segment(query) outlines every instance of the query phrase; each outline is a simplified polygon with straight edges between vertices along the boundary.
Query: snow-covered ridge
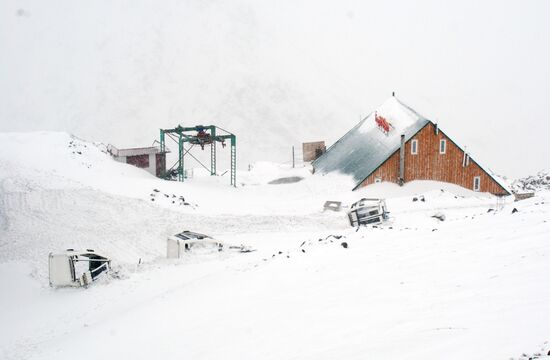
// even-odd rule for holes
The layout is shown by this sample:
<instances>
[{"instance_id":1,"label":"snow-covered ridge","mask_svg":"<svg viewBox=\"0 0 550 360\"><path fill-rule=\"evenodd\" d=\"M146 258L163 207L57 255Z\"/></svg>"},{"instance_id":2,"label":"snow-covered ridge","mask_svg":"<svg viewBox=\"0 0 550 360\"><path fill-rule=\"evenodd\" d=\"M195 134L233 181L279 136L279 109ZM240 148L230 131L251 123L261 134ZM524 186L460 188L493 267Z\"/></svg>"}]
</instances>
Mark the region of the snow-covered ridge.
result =
<instances>
[{"instance_id":1,"label":"snow-covered ridge","mask_svg":"<svg viewBox=\"0 0 550 360\"><path fill-rule=\"evenodd\" d=\"M512 182L512 188L517 191L533 191L550 190L550 173L545 170L541 170L537 174L518 179Z\"/></svg>"}]
</instances>

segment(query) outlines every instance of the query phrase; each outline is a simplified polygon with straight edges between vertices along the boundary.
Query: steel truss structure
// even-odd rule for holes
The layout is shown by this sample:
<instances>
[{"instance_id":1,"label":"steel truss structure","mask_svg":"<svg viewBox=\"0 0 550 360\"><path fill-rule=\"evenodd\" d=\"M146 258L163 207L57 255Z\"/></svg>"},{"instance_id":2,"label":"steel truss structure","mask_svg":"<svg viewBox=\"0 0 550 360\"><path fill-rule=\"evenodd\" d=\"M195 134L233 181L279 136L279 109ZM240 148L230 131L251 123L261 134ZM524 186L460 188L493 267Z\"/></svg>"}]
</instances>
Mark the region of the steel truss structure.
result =
<instances>
[{"instance_id":1,"label":"steel truss structure","mask_svg":"<svg viewBox=\"0 0 550 360\"><path fill-rule=\"evenodd\" d=\"M208 171L212 175L216 175L216 143L221 143L222 147L226 147L226 140L230 140L231 163L230 172L230 185L236 187L236 135L214 125L205 126L201 125L190 127L183 127L179 124L176 128L170 129L160 129L160 147L161 153L166 153L166 139L172 139L178 146L178 161L164 172L164 177L170 177L175 169L177 172L177 180L183 182L185 178L184 160L186 156L190 156ZM211 157L210 155L210 169L194 156L190 151L196 146L200 146L202 150L210 144ZM186 148L185 143L189 144Z\"/></svg>"}]
</instances>

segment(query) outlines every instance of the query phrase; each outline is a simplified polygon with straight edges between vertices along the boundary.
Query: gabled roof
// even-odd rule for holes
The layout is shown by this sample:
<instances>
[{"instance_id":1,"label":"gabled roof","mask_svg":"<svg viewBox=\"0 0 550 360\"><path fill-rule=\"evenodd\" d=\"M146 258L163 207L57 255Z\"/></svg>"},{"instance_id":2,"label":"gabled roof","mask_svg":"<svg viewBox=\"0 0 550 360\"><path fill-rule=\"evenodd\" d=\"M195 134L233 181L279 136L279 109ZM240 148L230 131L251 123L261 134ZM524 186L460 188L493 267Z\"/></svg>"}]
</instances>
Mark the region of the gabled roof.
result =
<instances>
[{"instance_id":1,"label":"gabled roof","mask_svg":"<svg viewBox=\"0 0 550 360\"><path fill-rule=\"evenodd\" d=\"M419 114L392 95L377 111L371 113L328 149L323 155L313 162L314 172L325 173L336 171L352 176L357 183L361 182L375 170L400 147L401 134L404 134L407 140L425 126L430 121ZM381 117L390 124L390 131L386 134L375 121L377 117Z\"/></svg>"},{"instance_id":2,"label":"gabled roof","mask_svg":"<svg viewBox=\"0 0 550 360\"><path fill-rule=\"evenodd\" d=\"M392 96L377 110L366 117L328 149L324 154L312 163L316 172L323 174L336 171L353 176L356 183L354 190L392 155L399 150L401 134L405 134L405 142L413 137L428 124L433 122L424 117L396 98ZM509 187L490 171L488 171L477 162L467 153L471 160L508 193L511 194ZM390 131L386 133L381 129L380 123L376 121L377 117L391 124ZM464 153L466 151L445 134L448 139Z\"/></svg>"}]
</instances>

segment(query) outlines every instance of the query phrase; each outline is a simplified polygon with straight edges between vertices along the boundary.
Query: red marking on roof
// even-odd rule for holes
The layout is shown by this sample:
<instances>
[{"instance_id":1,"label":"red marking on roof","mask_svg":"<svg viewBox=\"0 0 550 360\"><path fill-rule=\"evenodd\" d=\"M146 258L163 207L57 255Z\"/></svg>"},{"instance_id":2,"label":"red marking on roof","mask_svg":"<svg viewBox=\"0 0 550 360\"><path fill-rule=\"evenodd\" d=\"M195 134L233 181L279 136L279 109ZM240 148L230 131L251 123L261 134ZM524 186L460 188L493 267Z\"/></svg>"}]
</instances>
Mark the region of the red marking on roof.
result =
<instances>
[{"instance_id":1,"label":"red marking on roof","mask_svg":"<svg viewBox=\"0 0 550 360\"><path fill-rule=\"evenodd\" d=\"M383 117L375 113L375 121L380 129L385 133L388 134L392 127L391 123L390 123Z\"/></svg>"}]
</instances>

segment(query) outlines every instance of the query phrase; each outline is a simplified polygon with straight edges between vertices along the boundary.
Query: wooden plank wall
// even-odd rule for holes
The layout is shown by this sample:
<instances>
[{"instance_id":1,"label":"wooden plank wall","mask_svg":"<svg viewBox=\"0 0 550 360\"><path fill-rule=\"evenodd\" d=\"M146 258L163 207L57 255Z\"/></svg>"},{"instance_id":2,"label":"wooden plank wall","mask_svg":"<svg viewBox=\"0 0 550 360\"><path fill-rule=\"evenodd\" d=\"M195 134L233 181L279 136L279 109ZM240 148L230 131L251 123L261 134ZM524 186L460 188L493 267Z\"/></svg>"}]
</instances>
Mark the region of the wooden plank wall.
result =
<instances>
[{"instance_id":1,"label":"wooden plank wall","mask_svg":"<svg viewBox=\"0 0 550 360\"><path fill-rule=\"evenodd\" d=\"M480 167L471 157L468 166L463 167L463 151L457 146L440 130L437 135L433 123L429 123L413 137L405 143L405 182L416 180L433 180L454 183L473 191L474 177L480 176L480 191L492 193L496 195L508 195L507 191ZM361 187L374 183L378 177L382 181L397 182L399 174L399 149L383 164L358 186ZM414 139L418 140L418 151L416 155L411 154L411 141ZM439 154L440 139L446 139L446 154Z\"/></svg>"},{"instance_id":2,"label":"wooden plank wall","mask_svg":"<svg viewBox=\"0 0 550 360\"><path fill-rule=\"evenodd\" d=\"M158 153L155 155L156 163L156 176L159 177L163 175L166 171L166 153Z\"/></svg>"},{"instance_id":3,"label":"wooden plank wall","mask_svg":"<svg viewBox=\"0 0 550 360\"><path fill-rule=\"evenodd\" d=\"M304 143L302 144L303 150L302 148L303 154L303 161L313 161L315 160L326 151L325 141L320 141L318 142L314 142Z\"/></svg>"}]
</instances>

